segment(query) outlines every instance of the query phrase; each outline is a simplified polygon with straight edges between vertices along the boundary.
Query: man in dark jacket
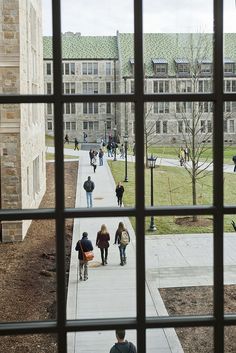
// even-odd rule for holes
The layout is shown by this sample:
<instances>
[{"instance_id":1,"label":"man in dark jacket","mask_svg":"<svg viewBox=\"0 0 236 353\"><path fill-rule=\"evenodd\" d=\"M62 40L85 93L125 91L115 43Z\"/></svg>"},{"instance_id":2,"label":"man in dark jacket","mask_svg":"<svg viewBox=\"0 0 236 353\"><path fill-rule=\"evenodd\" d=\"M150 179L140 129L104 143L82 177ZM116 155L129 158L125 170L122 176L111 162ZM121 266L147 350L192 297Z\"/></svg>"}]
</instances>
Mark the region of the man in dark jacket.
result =
<instances>
[{"instance_id":1,"label":"man in dark jacket","mask_svg":"<svg viewBox=\"0 0 236 353\"><path fill-rule=\"evenodd\" d=\"M234 163L234 172L236 172L236 155L235 156L234 155L232 159Z\"/></svg>"},{"instance_id":2,"label":"man in dark jacket","mask_svg":"<svg viewBox=\"0 0 236 353\"><path fill-rule=\"evenodd\" d=\"M111 347L110 353L137 353L136 348L132 342L127 342L129 341L125 340L125 330L116 330L116 332L117 344L116 342L112 348Z\"/></svg>"},{"instance_id":3,"label":"man in dark jacket","mask_svg":"<svg viewBox=\"0 0 236 353\"><path fill-rule=\"evenodd\" d=\"M92 193L95 187L95 185L93 181L92 181L90 176L89 175L87 181L84 182L83 187L84 188L86 192L87 202L87 207L89 208L93 206L92 201Z\"/></svg>"},{"instance_id":4,"label":"man in dark jacket","mask_svg":"<svg viewBox=\"0 0 236 353\"><path fill-rule=\"evenodd\" d=\"M84 273L84 280L85 282L88 278L88 261L85 261L83 256L83 252L91 251L93 250L93 246L91 241L88 238L88 234L87 232L83 232L82 237L82 239L78 241L76 245L75 250L78 251L79 266L79 270L80 280L82 280L83 279L83 275Z\"/></svg>"}]
</instances>

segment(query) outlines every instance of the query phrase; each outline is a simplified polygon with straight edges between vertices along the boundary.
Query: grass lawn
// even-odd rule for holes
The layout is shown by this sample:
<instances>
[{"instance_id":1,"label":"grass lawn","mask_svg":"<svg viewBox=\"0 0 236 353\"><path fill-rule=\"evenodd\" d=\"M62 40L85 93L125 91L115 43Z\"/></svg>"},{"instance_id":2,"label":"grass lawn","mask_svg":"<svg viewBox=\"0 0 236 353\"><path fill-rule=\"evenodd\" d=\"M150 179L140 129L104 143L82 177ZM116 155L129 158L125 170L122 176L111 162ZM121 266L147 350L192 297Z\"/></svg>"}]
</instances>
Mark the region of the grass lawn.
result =
<instances>
[{"instance_id":1,"label":"grass lawn","mask_svg":"<svg viewBox=\"0 0 236 353\"><path fill-rule=\"evenodd\" d=\"M154 203L156 206L185 205L192 205L191 190L191 183L190 178L184 168L170 167L162 166L154 169ZM212 232L212 226L210 221L208 226L197 226L178 225L175 221L175 217L171 216L172 217L155 217L155 223L158 229L156 233L158 234L185 233L195 233ZM212 204L212 199L213 195L212 188L212 176L211 172L208 176L200 180L197 187L198 201L198 205L207 205ZM135 201L135 184L134 163L128 163L128 183L123 183L125 190L123 200L126 207L133 206ZM234 205L236 198L236 188L232 187L236 182L235 174L225 173L224 191L225 195L225 205ZM118 161L108 161L114 178L116 183L124 180L124 162ZM145 169L145 203L148 207L150 204L150 169ZM234 217L230 215L225 217L225 231L234 231L230 223ZM150 219L146 219L146 224L147 234L149 233L148 230ZM132 223L134 227L134 220L131 219Z\"/></svg>"},{"instance_id":2,"label":"grass lawn","mask_svg":"<svg viewBox=\"0 0 236 353\"><path fill-rule=\"evenodd\" d=\"M172 158L177 159L177 157L179 150L179 146L163 146L161 147L153 146L148 149L150 156L151 154L164 158ZM232 158L236 153L236 146L225 146L224 153L224 164L232 164L233 166ZM202 154L202 160L208 157L210 162L212 158L212 150L209 146L209 149Z\"/></svg>"}]
</instances>

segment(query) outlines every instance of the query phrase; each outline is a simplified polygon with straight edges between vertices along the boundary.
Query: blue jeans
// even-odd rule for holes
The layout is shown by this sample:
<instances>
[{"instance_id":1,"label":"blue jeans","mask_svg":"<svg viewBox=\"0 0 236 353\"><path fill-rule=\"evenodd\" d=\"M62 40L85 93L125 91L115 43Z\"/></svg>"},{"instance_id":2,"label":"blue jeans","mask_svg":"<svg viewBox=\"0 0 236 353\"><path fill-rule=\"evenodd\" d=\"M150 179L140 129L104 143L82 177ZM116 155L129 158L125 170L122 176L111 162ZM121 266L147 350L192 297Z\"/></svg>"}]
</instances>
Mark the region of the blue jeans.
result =
<instances>
[{"instance_id":1,"label":"blue jeans","mask_svg":"<svg viewBox=\"0 0 236 353\"><path fill-rule=\"evenodd\" d=\"M93 207L92 200L92 192L86 192L87 204L87 206L88 208Z\"/></svg>"},{"instance_id":2,"label":"blue jeans","mask_svg":"<svg viewBox=\"0 0 236 353\"><path fill-rule=\"evenodd\" d=\"M99 157L99 165L102 166L103 164L103 157Z\"/></svg>"},{"instance_id":3,"label":"blue jeans","mask_svg":"<svg viewBox=\"0 0 236 353\"><path fill-rule=\"evenodd\" d=\"M120 254L120 258L121 264L125 264L126 262L126 254L125 249L126 251L126 245L124 245L120 244L119 247Z\"/></svg>"}]
</instances>

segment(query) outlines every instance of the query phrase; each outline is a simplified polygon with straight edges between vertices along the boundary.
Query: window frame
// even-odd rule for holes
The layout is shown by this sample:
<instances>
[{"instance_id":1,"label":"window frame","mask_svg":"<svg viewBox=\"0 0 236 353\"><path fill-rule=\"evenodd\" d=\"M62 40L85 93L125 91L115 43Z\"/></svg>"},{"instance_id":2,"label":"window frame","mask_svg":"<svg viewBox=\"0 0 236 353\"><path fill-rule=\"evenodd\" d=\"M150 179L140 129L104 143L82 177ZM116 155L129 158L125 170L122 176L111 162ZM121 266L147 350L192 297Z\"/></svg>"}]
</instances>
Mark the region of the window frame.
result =
<instances>
[{"instance_id":1,"label":"window frame","mask_svg":"<svg viewBox=\"0 0 236 353\"><path fill-rule=\"evenodd\" d=\"M223 0L213 0L214 7L213 14L214 25L213 56L213 83L214 87L213 92L197 96L198 101L205 101L214 102L214 119L213 123L214 139L213 157L214 161L213 180L213 202L212 206L182 207L145 207L144 196L144 170L143 166L144 154L143 148L144 142L143 126L144 118L144 103L148 101L163 101L176 102L176 98L180 101L192 101L197 97L193 94L182 94L154 95L144 94L143 55L143 49L142 0L136 0L134 4L134 57L135 93L128 97L124 94L111 95L106 99L112 102L132 102L135 98L135 124L136 152L139 157L136 161L135 168L136 189L135 194L135 206L130 209L110 209L102 208L98 210L77 209L71 210L65 209L64 183L63 140L63 124L62 105L69 100L62 93L61 20L61 7L59 1L52 1L53 29L53 68L54 79L52 96L40 95L11 95L0 96L0 104L37 103L52 103L54 107L55 149L55 181L56 203L54 210L0 210L0 221L28 219L55 219L56 227L57 301L57 319L52 321L21 322L13 323L1 323L0 328L1 335L48 333L56 333L58 337L58 353L67 353L67 332L76 332L114 329L118 326L136 330L137 334L137 347L139 352L146 353L146 330L155 328L204 326L214 328L214 353L222 353L224 349L224 326L236 325L236 315L230 315L224 314L224 270L223 251L224 247L223 220L225 214L236 214L236 206L224 206L223 193L223 103L228 100L236 100L236 94L231 94L229 98L223 91L223 77L224 73L223 54ZM92 217L116 217L125 214L136 218L136 228L139 235L139 240L136 244L136 282L137 316L133 318L119 318L119 326L115 319L80 320L66 321L66 309L65 250L64 237L65 219L69 218ZM213 252L214 289L213 293L214 303L213 315L205 316L192 315L187 317L146 317L145 284L145 242L144 223L145 217L156 216L185 215L187 214L211 215L213 219L213 229L214 233ZM92 98L73 95L73 101L92 102ZM103 98L98 95L97 101L103 102Z\"/></svg>"}]
</instances>

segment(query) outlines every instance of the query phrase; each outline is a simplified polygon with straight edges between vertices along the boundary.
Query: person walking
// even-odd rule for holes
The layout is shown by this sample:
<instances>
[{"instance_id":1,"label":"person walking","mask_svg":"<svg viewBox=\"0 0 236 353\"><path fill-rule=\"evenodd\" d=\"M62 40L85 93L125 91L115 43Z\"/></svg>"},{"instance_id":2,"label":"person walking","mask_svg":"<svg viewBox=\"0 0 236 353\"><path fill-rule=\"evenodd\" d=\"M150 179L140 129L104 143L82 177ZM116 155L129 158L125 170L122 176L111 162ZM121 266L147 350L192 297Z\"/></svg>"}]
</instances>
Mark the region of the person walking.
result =
<instances>
[{"instance_id":1,"label":"person walking","mask_svg":"<svg viewBox=\"0 0 236 353\"><path fill-rule=\"evenodd\" d=\"M117 199L118 205L119 206L121 207L122 205L122 201L124 190L124 188L121 182L121 180L116 187L116 191L115 189Z\"/></svg>"},{"instance_id":2,"label":"person walking","mask_svg":"<svg viewBox=\"0 0 236 353\"><path fill-rule=\"evenodd\" d=\"M87 232L83 232L82 237L82 239L78 241L76 245L75 250L78 251L79 267L79 277L81 281L84 277L84 281L86 281L88 278L88 261L85 261L84 259L83 252L91 251L93 250L93 246L91 241L88 238L88 234Z\"/></svg>"},{"instance_id":3,"label":"person walking","mask_svg":"<svg viewBox=\"0 0 236 353\"><path fill-rule=\"evenodd\" d=\"M84 143L87 143L87 135L84 131L83 133L83 139Z\"/></svg>"},{"instance_id":4,"label":"person walking","mask_svg":"<svg viewBox=\"0 0 236 353\"><path fill-rule=\"evenodd\" d=\"M120 149L120 158L122 158L123 160L124 156L124 146L125 145L121 144Z\"/></svg>"},{"instance_id":5,"label":"person walking","mask_svg":"<svg viewBox=\"0 0 236 353\"><path fill-rule=\"evenodd\" d=\"M234 170L232 171L236 172L236 154L235 157L234 155L232 159L234 163Z\"/></svg>"},{"instance_id":6,"label":"person walking","mask_svg":"<svg viewBox=\"0 0 236 353\"><path fill-rule=\"evenodd\" d=\"M106 265L107 264L108 252L110 237L110 235L105 224L102 224L100 231L97 233L96 244L100 250L101 253L102 265ZM105 254L105 258L104 256Z\"/></svg>"},{"instance_id":7,"label":"person walking","mask_svg":"<svg viewBox=\"0 0 236 353\"><path fill-rule=\"evenodd\" d=\"M102 149L103 148L100 148L98 156L99 156L99 165L102 166L103 166L103 159L104 153Z\"/></svg>"},{"instance_id":8,"label":"person walking","mask_svg":"<svg viewBox=\"0 0 236 353\"><path fill-rule=\"evenodd\" d=\"M120 260L120 265L123 266L127 263L126 251L126 247L129 243L130 241L130 237L128 231L125 227L123 223L124 222L119 222L119 223L115 236L115 240L114 244L119 244Z\"/></svg>"},{"instance_id":9,"label":"person walking","mask_svg":"<svg viewBox=\"0 0 236 353\"><path fill-rule=\"evenodd\" d=\"M92 197L92 193L95 187L95 185L93 181L92 181L90 176L88 176L88 179L84 182L83 187L86 192L87 203L87 207L89 208L93 207Z\"/></svg>"},{"instance_id":10,"label":"person walking","mask_svg":"<svg viewBox=\"0 0 236 353\"><path fill-rule=\"evenodd\" d=\"M93 155L92 164L94 172L95 173L96 172L97 164L97 152L93 151Z\"/></svg>"},{"instance_id":11,"label":"person walking","mask_svg":"<svg viewBox=\"0 0 236 353\"><path fill-rule=\"evenodd\" d=\"M117 340L117 341L110 350L110 353L137 353L135 345L131 342L129 342L126 340L125 339L125 330L116 330L115 332Z\"/></svg>"},{"instance_id":12,"label":"person walking","mask_svg":"<svg viewBox=\"0 0 236 353\"><path fill-rule=\"evenodd\" d=\"M190 155L190 151L189 147L186 146L184 150L184 158L185 162L188 161L189 163Z\"/></svg>"},{"instance_id":13,"label":"person walking","mask_svg":"<svg viewBox=\"0 0 236 353\"><path fill-rule=\"evenodd\" d=\"M76 137L74 140L74 150L79 150L79 145L78 147L79 143L77 139Z\"/></svg>"},{"instance_id":14,"label":"person walking","mask_svg":"<svg viewBox=\"0 0 236 353\"><path fill-rule=\"evenodd\" d=\"M92 160L94 155L94 151L91 149L90 148L89 155L90 161L90 165L92 165Z\"/></svg>"},{"instance_id":15,"label":"person walking","mask_svg":"<svg viewBox=\"0 0 236 353\"><path fill-rule=\"evenodd\" d=\"M185 155L183 147L181 147L180 150L179 156L180 166L183 166L184 164L185 159Z\"/></svg>"},{"instance_id":16,"label":"person walking","mask_svg":"<svg viewBox=\"0 0 236 353\"><path fill-rule=\"evenodd\" d=\"M67 133L65 136L64 143L68 143L69 145L69 137Z\"/></svg>"}]
</instances>

